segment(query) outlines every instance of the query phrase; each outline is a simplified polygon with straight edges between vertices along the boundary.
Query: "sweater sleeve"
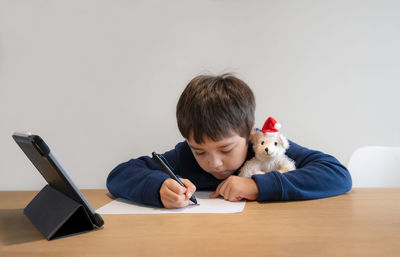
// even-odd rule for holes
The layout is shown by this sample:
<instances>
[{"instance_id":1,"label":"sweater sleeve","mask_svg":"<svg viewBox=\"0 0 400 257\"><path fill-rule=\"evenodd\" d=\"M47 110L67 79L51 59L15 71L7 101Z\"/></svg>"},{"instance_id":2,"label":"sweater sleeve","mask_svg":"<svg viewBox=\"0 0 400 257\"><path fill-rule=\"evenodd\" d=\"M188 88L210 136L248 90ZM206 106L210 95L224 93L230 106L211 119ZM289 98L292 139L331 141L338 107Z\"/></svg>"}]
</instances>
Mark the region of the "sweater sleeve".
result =
<instances>
[{"instance_id":1,"label":"sweater sleeve","mask_svg":"<svg viewBox=\"0 0 400 257\"><path fill-rule=\"evenodd\" d=\"M303 200L322 198L342 194L350 190L352 186L352 182L351 177L347 169L334 157L321 152L307 149L296 144L290 141L290 147L286 153L288 156L296 162L296 169L286 173L282 173L275 171L264 174L254 175L251 177L256 181L259 191L258 201Z\"/></svg>"},{"instance_id":2,"label":"sweater sleeve","mask_svg":"<svg viewBox=\"0 0 400 257\"><path fill-rule=\"evenodd\" d=\"M161 168L157 162L148 156L143 156L136 159L132 159L124 163L120 164L111 171L107 178L107 188L112 195L130 200L140 204L162 207L163 206L161 201L159 191L163 182L169 177ZM163 154L175 171L179 171L179 163L176 148Z\"/></svg>"}]
</instances>

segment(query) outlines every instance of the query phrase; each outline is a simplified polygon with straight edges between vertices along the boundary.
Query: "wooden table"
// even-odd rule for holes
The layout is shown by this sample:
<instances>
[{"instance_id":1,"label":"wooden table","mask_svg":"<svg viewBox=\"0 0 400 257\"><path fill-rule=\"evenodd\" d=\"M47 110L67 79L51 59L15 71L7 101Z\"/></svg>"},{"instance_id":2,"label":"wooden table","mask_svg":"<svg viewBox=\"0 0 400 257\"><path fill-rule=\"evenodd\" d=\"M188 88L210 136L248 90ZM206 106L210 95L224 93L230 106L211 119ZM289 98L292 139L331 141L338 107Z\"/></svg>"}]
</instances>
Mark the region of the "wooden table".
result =
<instances>
[{"instance_id":1,"label":"wooden table","mask_svg":"<svg viewBox=\"0 0 400 257\"><path fill-rule=\"evenodd\" d=\"M184 256L322 256L400 256L400 188L396 189L354 189L349 193L336 197L307 201L262 203L247 202L243 212L235 214L180 214L146 215L103 215L106 224L103 229L51 241L47 241L23 214L23 209L37 192L31 191L0 191L0 257L25 256L47 256L58 257L69 256L165 256L169 257ZM112 200L107 194L107 190L83 190L84 194L95 209Z\"/></svg>"}]
</instances>

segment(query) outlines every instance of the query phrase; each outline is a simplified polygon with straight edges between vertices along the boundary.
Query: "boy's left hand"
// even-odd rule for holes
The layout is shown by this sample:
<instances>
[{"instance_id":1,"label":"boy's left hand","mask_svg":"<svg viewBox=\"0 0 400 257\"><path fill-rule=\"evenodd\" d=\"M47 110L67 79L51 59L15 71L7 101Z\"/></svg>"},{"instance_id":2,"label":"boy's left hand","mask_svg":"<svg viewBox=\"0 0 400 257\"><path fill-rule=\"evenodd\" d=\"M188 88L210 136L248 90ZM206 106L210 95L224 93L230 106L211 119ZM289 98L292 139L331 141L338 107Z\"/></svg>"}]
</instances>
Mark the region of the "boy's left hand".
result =
<instances>
[{"instance_id":1,"label":"boy's left hand","mask_svg":"<svg viewBox=\"0 0 400 257\"><path fill-rule=\"evenodd\" d=\"M244 198L248 200L256 200L258 196L258 188L256 183L253 179L249 178L245 178L236 176L230 176L219 184L215 192L209 196L212 198L217 198L220 194L225 200L232 201L239 201Z\"/></svg>"}]
</instances>

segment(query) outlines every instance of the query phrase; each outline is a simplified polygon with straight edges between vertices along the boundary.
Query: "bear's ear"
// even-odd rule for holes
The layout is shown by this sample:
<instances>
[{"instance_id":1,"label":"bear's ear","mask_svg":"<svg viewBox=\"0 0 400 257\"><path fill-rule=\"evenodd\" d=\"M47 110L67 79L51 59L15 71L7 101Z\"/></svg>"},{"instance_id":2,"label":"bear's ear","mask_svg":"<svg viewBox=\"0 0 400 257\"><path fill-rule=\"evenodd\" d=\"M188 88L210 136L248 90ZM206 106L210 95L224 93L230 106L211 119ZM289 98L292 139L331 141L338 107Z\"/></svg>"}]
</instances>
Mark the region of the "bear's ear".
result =
<instances>
[{"instance_id":1,"label":"bear's ear","mask_svg":"<svg viewBox=\"0 0 400 257\"><path fill-rule=\"evenodd\" d=\"M289 143L287 139L281 134L279 134L279 142L283 147L285 150L289 148Z\"/></svg>"},{"instance_id":2,"label":"bear's ear","mask_svg":"<svg viewBox=\"0 0 400 257\"><path fill-rule=\"evenodd\" d=\"M253 134L252 140L253 144L258 144L260 141L261 140L265 137L264 133L263 133L259 131L257 131L257 132Z\"/></svg>"}]
</instances>

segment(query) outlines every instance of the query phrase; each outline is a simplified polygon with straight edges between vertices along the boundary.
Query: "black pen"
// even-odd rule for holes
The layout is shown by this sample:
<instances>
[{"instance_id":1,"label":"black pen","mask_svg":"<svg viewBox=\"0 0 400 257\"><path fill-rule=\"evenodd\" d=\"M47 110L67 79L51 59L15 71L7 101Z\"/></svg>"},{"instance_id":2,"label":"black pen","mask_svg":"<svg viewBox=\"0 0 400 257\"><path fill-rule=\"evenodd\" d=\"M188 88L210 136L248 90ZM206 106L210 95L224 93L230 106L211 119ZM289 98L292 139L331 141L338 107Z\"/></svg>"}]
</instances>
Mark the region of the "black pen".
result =
<instances>
[{"instance_id":1,"label":"black pen","mask_svg":"<svg viewBox=\"0 0 400 257\"><path fill-rule=\"evenodd\" d=\"M173 179L178 182L181 186L185 187L185 186L179 178L174 174L173 169L169 164L167 160L161 155L154 152L153 151L152 155L154 159L158 162L166 173ZM194 195L192 195L190 199L193 203L197 204L197 201Z\"/></svg>"}]
</instances>

